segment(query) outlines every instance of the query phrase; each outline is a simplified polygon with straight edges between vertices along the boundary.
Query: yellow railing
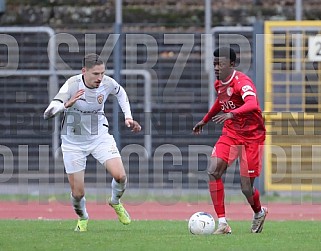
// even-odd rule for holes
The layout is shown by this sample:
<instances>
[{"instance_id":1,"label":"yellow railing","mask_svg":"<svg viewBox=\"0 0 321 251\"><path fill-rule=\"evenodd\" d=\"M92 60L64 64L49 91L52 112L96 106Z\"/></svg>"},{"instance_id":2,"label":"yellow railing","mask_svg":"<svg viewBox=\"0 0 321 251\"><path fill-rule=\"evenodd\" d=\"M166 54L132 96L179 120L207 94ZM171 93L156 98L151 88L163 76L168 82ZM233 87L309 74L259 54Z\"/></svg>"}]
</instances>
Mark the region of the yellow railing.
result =
<instances>
[{"instance_id":1,"label":"yellow railing","mask_svg":"<svg viewBox=\"0 0 321 251\"><path fill-rule=\"evenodd\" d=\"M267 191L285 190L290 191L296 190L305 191L321 191L321 186L321 78L321 61L312 61L307 57L310 49L309 39L321 34L321 21L303 21L299 22L293 21L267 21L265 25L265 117L267 132L265 155L265 186Z\"/></svg>"}]
</instances>

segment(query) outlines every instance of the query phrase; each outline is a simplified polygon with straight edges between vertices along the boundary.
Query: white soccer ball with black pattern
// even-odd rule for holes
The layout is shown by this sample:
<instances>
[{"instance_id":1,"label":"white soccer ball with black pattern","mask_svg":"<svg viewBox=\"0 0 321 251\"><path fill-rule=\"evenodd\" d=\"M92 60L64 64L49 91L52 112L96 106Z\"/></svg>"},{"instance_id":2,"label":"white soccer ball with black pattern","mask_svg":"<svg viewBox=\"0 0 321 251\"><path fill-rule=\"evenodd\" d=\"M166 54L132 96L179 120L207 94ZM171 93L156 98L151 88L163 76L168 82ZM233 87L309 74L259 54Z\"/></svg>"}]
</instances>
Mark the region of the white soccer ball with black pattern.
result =
<instances>
[{"instance_id":1,"label":"white soccer ball with black pattern","mask_svg":"<svg viewBox=\"0 0 321 251\"><path fill-rule=\"evenodd\" d=\"M208 235L213 234L213 233L215 229L215 221L211 214L204 212L195 212L190 218L188 224L188 228L190 232L191 233L195 235Z\"/></svg>"}]
</instances>

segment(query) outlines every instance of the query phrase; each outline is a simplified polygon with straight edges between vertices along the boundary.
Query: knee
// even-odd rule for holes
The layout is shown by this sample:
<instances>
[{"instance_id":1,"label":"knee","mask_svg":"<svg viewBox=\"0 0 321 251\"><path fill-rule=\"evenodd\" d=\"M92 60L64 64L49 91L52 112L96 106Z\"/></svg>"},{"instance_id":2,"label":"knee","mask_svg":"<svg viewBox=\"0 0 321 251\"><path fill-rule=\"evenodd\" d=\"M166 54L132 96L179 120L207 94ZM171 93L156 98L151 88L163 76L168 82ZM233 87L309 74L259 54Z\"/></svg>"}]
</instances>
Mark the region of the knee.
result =
<instances>
[{"instance_id":1,"label":"knee","mask_svg":"<svg viewBox=\"0 0 321 251\"><path fill-rule=\"evenodd\" d=\"M75 200L80 201L84 196L84 192L77 191L73 191L72 194L72 196Z\"/></svg>"},{"instance_id":2,"label":"knee","mask_svg":"<svg viewBox=\"0 0 321 251\"><path fill-rule=\"evenodd\" d=\"M208 172L208 173L210 180L215 180L220 179L222 175L219 173L221 172L215 171L211 172Z\"/></svg>"},{"instance_id":3,"label":"knee","mask_svg":"<svg viewBox=\"0 0 321 251\"><path fill-rule=\"evenodd\" d=\"M122 184L127 183L127 176L125 175L120 175L116 177L113 178L115 179L117 183L121 183Z\"/></svg>"},{"instance_id":4,"label":"knee","mask_svg":"<svg viewBox=\"0 0 321 251\"><path fill-rule=\"evenodd\" d=\"M223 161L219 159L214 159L213 161L212 159L211 165L208 167L207 172L209 176L210 180L216 180L221 178L227 167L227 164Z\"/></svg>"},{"instance_id":5,"label":"knee","mask_svg":"<svg viewBox=\"0 0 321 251\"><path fill-rule=\"evenodd\" d=\"M207 169L207 172L209 176L210 180L214 180L214 179L216 180L221 178L222 174L219 170L220 169L212 165Z\"/></svg>"}]
</instances>

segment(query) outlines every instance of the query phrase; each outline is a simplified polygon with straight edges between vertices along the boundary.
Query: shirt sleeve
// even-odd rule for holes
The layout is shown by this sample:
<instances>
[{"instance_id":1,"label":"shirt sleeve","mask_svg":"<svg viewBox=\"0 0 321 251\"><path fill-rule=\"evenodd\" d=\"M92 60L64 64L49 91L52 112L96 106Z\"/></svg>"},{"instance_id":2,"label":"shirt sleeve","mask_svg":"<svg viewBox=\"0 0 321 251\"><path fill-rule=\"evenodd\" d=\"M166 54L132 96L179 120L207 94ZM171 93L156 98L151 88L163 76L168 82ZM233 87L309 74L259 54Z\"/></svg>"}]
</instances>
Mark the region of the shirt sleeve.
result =
<instances>
[{"instance_id":1,"label":"shirt sleeve","mask_svg":"<svg viewBox=\"0 0 321 251\"><path fill-rule=\"evenodd\" d=\"M231 111L234 115L236 115L251 112L258 109L258 104L256 94L256 89L252 81L248 78L243 78L238 84L237 88L244 102L244 104L237 108Z\"/></svg>"},{"instance_id":2,"label":"shirt sleeve","mask_svg":"<svg viewBox=\"0 0 321 251\"><path fill-rule=\"evenodd\" d=\"M55 100L59 101L63 103L67 102L71 97L71 83L70 85L69 80L67 80L63 86L62 86L57 94L54 98L53 100Z\"/></svg>"},{"instance_id":3,"label":"shirt sleeve","mask_svg":"<svg viewBox=\"0 0 321 251\"><path fill-rule=\"evenodd\" d=\"M241 113L246 113L254 111L258 109L258 103L256 97L252 95L247 95L244 100L244 104L238 108L231 111L234 115L243 114Z\"/></svg>"},{"instance_id":4,"label":"shirt sleeve","mask_svg":"<svg viewBox=\"0 0 321 251\"><path fill-rule=\"evenodd\" d=\"M244 80L244 82L242 82L242 86L240 88L240 93L242 97L242 98L244 101L247 96L255 96L256 98L256 91L254 86L252 82L248 80Z\"/></svg>"},{"instance_id":5,"label":"shirt sleeve","mask_svg":"<svg viewBox=\"0 0 321 251\"><path fill-rule=\"evenodd\" d=\"M114 86L112 93L114 95L115 95L122 110L126 119L133 119L131 112L131 110L129 100L126 92L123 87L118 84L115 80L112 81Z\"/></svg>"},{"instance_id":6,"label":"shirt sleeve","mask_svg":"<svg viewBox=\"0 0 321 251\"><path fill-rule=\"evenodd\" d=\"M59 113L63 112L65 109L64 103L61 102L57 100L53 100L49 105L45 111L43 115L45 120L49 119L55 116Z\"/></svg>"},{"instance_id":7,"label":"shirt sleeve","mask_svg":"<svg viewBox=\"0 0 321 251\"><path fill-rule=\"evenodd\" d=\"M69 78L64 84L46 109L44 113L44 119L48 119L51 118L64 111L65 109L64 103L68 101L69 100L71 96L71 90L73 85L74 87L74 83L72 86Z\"/></svg>"},{"instance_id":8,"label":"shirt sleeve","mask_svg":"<svg viewBox=\"0 0 321 251\"><path fill-rule=\"evenodd\" d=\"M219 103L219 101L217 98L215 102L209 111L203 118L203 122L208 123L211 119L213 117L221 111L221 107Z\"/></svg>"}]
</instances>

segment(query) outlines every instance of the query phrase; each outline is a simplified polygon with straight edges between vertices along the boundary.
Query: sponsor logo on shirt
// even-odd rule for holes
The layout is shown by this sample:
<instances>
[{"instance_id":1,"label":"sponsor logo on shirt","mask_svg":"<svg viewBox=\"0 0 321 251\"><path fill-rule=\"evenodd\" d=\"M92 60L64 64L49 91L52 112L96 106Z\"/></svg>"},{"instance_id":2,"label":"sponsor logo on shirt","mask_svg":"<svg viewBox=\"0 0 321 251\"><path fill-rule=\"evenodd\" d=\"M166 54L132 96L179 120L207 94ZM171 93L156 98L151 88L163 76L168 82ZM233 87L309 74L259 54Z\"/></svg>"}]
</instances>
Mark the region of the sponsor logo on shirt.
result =
<instances>
[{"instance_id":1,"label":"sponsor logo on shirt","mask_svg":"<svg viewBox=\"0 0 321 251\"><path fill-rule=\"evenodd\" d=\"M81 110L75 107L73 107L73 111L74 110L83 114L105 114L99 110L101 109L96 110L92 110L86 111Z\"/></svg>"},{"instance_id":2,"label":"sponsor logo on shirt","mask_svg":"<svg viewBox=\"0 0 321 251\"><path fill-rule=\"evenodd\" d=\"M229 100L230 101L222 102L224 101L219 101L221 105L221 109L222 111L231 109L235 109L236 107L236 106L233 101Z\"/></svg>"}]
</instances>

